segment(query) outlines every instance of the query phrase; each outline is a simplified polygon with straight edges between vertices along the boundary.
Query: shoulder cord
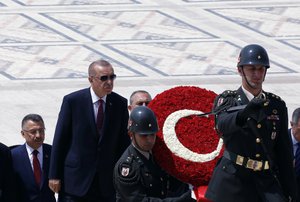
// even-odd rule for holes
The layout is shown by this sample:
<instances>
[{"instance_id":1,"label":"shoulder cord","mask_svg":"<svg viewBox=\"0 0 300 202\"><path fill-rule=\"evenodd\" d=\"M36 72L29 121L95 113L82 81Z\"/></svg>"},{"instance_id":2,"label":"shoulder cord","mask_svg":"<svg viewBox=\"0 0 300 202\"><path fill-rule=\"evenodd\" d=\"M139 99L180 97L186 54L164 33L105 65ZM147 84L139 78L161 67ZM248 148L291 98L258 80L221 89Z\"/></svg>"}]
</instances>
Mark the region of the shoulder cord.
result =
<instances>
[{"instance_id":1,"label":"shoulder cord","mask_svg":"<svg viewBox=\"0 0 300 202\"><path fill-rule=\"evenodd\" d=\"M265 145L263 140L260 134L256 129L256 123L254 119L249 119L247 122L249 126L249 127L255 135L255 136L261 140L261 144L264 151L268 160L270 163L270 171L273 176L275 180L278 184L280 189L283 191L282 185L281 184L279 180L275 170L273 169L278 167L275 165L273 160L266 145ZM266 134L265 127L260 128L265 131L261 132ZM287 201L291 201L286 198L285 199Z\"/></svg>"}]
</instances>

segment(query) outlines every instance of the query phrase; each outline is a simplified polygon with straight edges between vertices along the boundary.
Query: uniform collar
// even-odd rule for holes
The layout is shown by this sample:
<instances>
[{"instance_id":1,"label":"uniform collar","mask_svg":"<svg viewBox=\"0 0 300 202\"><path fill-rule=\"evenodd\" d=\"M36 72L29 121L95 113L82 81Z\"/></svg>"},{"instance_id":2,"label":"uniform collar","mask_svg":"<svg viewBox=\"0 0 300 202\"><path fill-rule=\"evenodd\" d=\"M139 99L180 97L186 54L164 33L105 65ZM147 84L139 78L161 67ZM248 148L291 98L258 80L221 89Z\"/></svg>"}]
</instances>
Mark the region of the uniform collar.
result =
<instances>
[{"instance_id":1,"label":"uniform collar","mask_svg":"<svg viewBox=\"0 0 300 202\"><path fill-rule=\"evenodd\" d=\"M150 152L146 152L139 149L132 143L133 147L137 150L139 151L137 152L140 152L145 158L149 160L150 156Z\"/></svg>"},{"instance_id":2,"label":"uniform collar","mask_svg":"<svg viewBox=\"0 0 300 202\"><path fill-rule=\"evenodd\" d=\"M242 89L248 100L251 101L254 97L254 95L247 90L242 86ZM263 93L263 91L261 91L258 96L255 97L260 97Z\"/></svg>"}]
</instances>

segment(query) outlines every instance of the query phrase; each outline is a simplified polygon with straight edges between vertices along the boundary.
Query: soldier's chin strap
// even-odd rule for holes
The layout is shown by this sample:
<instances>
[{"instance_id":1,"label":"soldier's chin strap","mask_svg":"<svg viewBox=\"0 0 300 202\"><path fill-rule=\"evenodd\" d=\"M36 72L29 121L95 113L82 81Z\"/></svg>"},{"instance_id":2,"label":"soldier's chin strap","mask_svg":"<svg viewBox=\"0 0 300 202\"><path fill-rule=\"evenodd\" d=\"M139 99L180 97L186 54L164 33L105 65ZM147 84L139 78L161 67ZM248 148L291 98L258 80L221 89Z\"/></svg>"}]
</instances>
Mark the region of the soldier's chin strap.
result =
<instances>
[{"instance_id":1,"label":"soldier's chin strap","mask_svg":"<svg viewBox=\"0 0 300 202\"><path fill-rule=\"evenodd\" d=\"M250 84L244 72L244 70L242 66L239 68L241 68L242 74L245 79L245 80L247 84L250 88L255 89L255 87L252 87L254 86ZM267 72L267 68L265 67L266 68L263 81L265 80L266 72Z\"/></svg>"}]
</instances>

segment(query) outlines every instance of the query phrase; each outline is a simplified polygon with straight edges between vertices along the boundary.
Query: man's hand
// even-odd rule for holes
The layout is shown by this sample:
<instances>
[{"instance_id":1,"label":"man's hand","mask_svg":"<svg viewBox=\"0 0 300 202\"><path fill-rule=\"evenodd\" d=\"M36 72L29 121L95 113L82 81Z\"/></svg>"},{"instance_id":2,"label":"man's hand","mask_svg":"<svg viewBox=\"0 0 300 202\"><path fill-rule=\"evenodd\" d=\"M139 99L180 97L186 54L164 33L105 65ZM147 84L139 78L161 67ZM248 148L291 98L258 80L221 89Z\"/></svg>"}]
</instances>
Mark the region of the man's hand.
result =
<instances>
[{"instance_id":1,"label":"man's hand","mask_svg":"<svg viewBox=\"0 0 300 202\"><path fill-rule=\"evenodd\" d=\"M49 179L49 187L53 192L58 193L60 191L61 187L61 181L58 179Z\"/></svg>"},{"instance_id":2,"label":"man's hand","mask_svg":"<svg viewBox=\"0 0 300 202\"><path fill-rule=\"evenodd\" d=\"M253 118L264 105L264 104L266 101L267 100L260 98L256 98L256 97L252 99L243 110L239 111L237 116L238 122L238 124L242 125L246 122L249 117L251 117Z\"/></svg>"}]
</instances>

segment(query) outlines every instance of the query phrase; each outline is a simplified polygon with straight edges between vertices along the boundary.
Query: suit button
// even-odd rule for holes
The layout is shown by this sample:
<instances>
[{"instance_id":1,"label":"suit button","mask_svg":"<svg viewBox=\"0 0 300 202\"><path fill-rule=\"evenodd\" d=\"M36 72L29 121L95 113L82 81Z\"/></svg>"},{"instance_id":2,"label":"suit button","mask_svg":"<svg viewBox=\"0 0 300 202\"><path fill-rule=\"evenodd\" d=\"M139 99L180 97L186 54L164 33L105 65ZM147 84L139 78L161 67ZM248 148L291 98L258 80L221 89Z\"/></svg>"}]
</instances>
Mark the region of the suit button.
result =
<instances>
[{"instance_id":1,"label":"suit button","mask_svg":"<svg viewBox=\"0 0 300 202\"><path fill-rule=\"evenodd\" d=\"M257 124L257 128L261 128L261 124Z\"/></svg>"},{"instance_id":2,"label":"suit button","mask_svg":"<svg viewBox=\"0 0 300 202\"><path fill-rule=\"evenodd\" d=\"M262 155L259 154L256 154L255 157L258 158Z\"/></svg>"},{"instance_id":3,"label":"suit button","mask_svg":"<svg viewBox=\"0 0 300 202\"><path fill-rule=\"evenodd\" d=\"M256 138L256 143L260 143L261 141L261 139L260 138Z\"/></svg>"},{"instance_id":4,"label":"suit button","mask_svg":"<svg viewBox=\"0 0 300 202\"><path fill-rule=\"evenodd\" d=\"M148 186L152 187L154 185L151 184Z\"/></svg>"}]
</instances>

